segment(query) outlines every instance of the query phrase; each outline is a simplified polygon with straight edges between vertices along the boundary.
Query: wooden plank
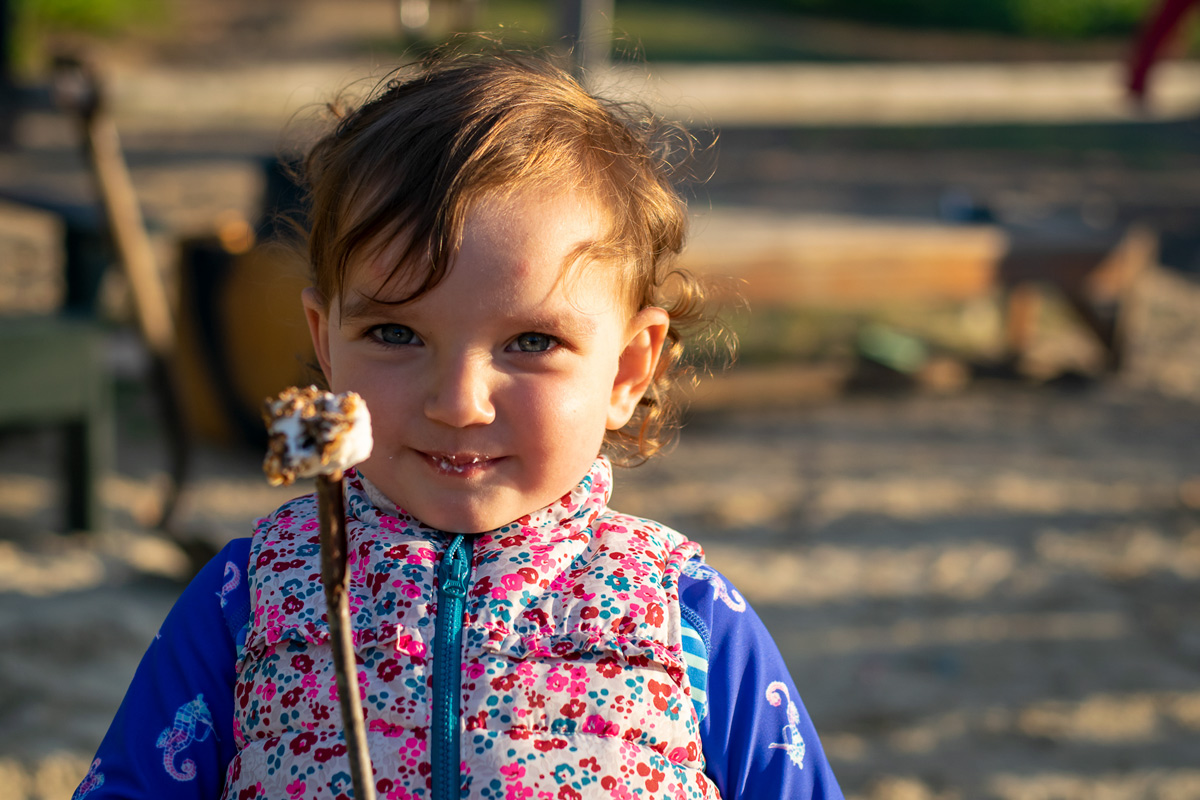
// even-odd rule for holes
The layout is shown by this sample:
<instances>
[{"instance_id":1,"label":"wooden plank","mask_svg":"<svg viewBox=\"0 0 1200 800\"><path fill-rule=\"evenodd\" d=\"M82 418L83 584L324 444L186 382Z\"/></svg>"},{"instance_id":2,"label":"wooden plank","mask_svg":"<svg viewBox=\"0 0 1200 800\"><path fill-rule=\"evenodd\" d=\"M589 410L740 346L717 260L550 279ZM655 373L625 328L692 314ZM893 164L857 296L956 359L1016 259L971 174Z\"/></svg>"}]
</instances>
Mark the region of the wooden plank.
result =
<instances>
[{"instance_id":1,"label":"wooden plank","mask_svg":"<svg viewBox=\"0 0 1200 800\"><path fill-rule=\"evenodd\" d=\"M680 258L680 266L701 274L730 276L740 282L743 295L753 303L763 300L774 306L815 306L843 309L858 309L911 301L947 300L960 301L985 294L997 286L998 268L1009 248L1008 237L995 225L959 226L919 223L881 222L829 216L775 214L751 210L718 209L700 216L694 223L690 244Z\"/></svg>"},{"instance_id":2,"label":"wooden plank","mask_svg":"<svg viewBox=\"0 0 1200 800\"><path fill-rule=\"evenodd\" d=\"M65 477L67 523L70 530L98 530L106 521L100 494L103 477L111 470L114 457L114 433L112 385L108 374L101 326L91 321L51 316L0 317L0 382L0 426L59 426L66 431L63 471Z\"/></svg>"},{"instance_id":3,"label":"wooden plank","mask_svg":"<svg viewBox=\"0 0 1200 800\"><path fill-rule=\"evenodd\" d=\"M64 241L65 227L58 215L23 205L0 201L0 313L54 313L61 308L66 297Z\"/></svg>"},{"instance_id":4,"label":"wooden plank","mask_svg":"<svg viewBox=\"0 0 1200 800\"><path fill-rule=\"evenodd\" d=\"M82 417L95 399L98 376L105 372L103 345L97 325L88 321L51 317L0 317L0 371L5 387L0 393L0 420L6 423L18 422L27 424L60 421L65 418Z\"/></svg>"},{"instance_id":5,"label":"wooden plank","mask_svg":"<svg viewBox=\"0 0 1200 800\"><path fill-rule=\"evenodd\" d=\"M158 527L169 531L189 467L191 442L183 415L175 358L177 335L172 309L120 143L115 123L105 103L104 89L89 65L69 57L56 58L55 90L61 104L78 115L82 130L84 147L125 275L129 283L137 325L143 341L150 354L150 379L155 389L170 448L172 486Z\"/></svg>"},{"instance_id":6,"label":"wooden plank","mask_svg":"<svg viewBox=\"0 0 1200 800\"><path fill-rule=\"evenodd\" d=\"M1014 356L1027 351L1033 338L1038 285L1051 287L1065 299L1106 352L1107 366L1115 371L1121 364L1123 347L1121 317L1126 296L1139 275L1157 259L1157 236L1141 226L1113 232L1047 231L1017 234L992 225L953 225L930 222L907 223L832 216L775 213L760 210L714 209L695 219L691 243L680 259L680 266L702 275L731 277L740 296L754 307L864 311L897 305L961 302L980 297L1008 295L1009 304L1005 342Z\"/></svg>"}]
</instances>

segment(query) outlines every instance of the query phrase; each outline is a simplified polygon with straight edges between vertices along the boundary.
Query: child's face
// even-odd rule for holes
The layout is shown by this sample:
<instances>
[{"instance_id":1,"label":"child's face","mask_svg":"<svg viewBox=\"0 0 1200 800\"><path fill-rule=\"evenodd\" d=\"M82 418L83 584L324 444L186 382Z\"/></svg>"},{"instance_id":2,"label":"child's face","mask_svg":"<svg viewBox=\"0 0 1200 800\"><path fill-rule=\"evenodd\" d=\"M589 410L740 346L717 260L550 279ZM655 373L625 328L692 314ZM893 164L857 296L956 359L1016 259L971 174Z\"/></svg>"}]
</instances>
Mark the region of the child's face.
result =
<instances>
[{"instance_id":1,"label":"child's face","mask_svg":"<svg viewBox=\"0 0 1200 800\"><path fill-rule=\"evenodd\" d=\"M333 392L356 391L365 398L372 415L375 446L371 458L358 468L397 505L432 527L452 532L479 532L495 529L553 502L578 484L600 450L605 430L624 426L652 377L670 321L665 311L652 307L631 315L614 268L568 264L578 245L601 238L605 221L594 203L577 194L551 195L524 191L509 197L487 196L466 217L461 246L447 275L434 289L401 306L370 301L405 297L407 285L403 277L383 285L392 265L388 249L375 261L354 266L347 277L344 298L323 303L311 288L303 298L319 360Z\"/></svg>"}]
</instances>

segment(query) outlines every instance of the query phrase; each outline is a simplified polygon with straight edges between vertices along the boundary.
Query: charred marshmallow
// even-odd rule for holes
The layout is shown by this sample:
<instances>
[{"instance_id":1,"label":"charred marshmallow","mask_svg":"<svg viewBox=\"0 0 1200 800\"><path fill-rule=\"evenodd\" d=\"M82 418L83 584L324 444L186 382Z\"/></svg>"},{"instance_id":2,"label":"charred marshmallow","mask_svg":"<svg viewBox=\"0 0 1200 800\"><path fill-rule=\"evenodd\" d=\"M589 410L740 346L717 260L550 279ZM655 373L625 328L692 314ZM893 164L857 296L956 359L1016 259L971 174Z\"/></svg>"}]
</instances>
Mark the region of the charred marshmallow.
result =
<instances>
[{"instance_id":1,"label":"charred marshmallow","mask_svg":"<svg viewBox=\"0 0 1200 800\"><path fill-rule=\"evenodd\" d=\"M297 477L305 478L323 475L340 477L341 472L369 458L373 444L370 417L365 401L353 391L335 395L310 386L302 389L294 387L284 390L278 397L265 402L263 412L269 435L268 450L263 466L268 482L275 486L292 484Z\"/></svg>"}]
</instances>

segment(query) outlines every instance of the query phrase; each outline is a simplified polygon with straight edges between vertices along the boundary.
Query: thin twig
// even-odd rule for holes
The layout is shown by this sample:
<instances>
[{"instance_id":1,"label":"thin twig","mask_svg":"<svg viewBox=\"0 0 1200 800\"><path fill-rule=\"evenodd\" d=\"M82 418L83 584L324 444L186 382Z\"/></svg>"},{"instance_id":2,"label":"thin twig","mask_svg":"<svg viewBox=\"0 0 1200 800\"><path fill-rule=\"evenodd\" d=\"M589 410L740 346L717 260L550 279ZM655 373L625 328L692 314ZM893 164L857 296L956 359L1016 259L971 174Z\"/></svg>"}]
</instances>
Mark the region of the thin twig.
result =
<instances>
[{"instance_id":1,"label":"thin twig","mask_svg":"<svg viewBox=\"0 0 1200 800\"><path fill-rule=\"evenodd\" d=\"M348 596L347 544L344 522L342 472L316 477L320 531L321 574L328 608L327 615L346 744L355 800L375 800L376 794L361 702L352 640Z\"/></svg>"}]
</instances>

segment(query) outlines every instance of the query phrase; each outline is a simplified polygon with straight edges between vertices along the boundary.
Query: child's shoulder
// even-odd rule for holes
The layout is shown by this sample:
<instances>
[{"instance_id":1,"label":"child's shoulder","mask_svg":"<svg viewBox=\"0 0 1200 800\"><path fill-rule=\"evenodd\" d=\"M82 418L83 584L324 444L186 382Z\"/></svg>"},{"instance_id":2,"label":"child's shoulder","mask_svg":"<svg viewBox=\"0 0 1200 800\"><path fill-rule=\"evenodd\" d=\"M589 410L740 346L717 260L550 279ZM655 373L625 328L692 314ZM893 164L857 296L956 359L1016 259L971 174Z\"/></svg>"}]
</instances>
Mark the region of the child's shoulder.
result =
<instances>
[{"instance_id":1,"label":"child's shoulder","mask_svg":"<svg viewBox=\"0 0 1200 800\"><path fill-rule=\"evenodd\" d=\"M682 564L680 580L680 589L681 601L697 610L706 609L709 615L716 608L721 612L734 612L738 614L745 613L749 605L730 580L706 562L701 553Z\"/></svg>"},{"instance_id":2,"label":"child's shoulder","mask_svg":"<svg viewBox=\"0 0 1200 800\"><path fill-rule=\"evenodd\" d=\"M608 508L596 519L593 528L597 538L609 546L618 542L638 542L647 547L662 552L665 559L681 567L694 559L703 560L703 551L699 544L691 540L684 534L662 523L653 520L619 512Z\"/></svg>"},{"instance_id":3,"label":"child's shoulder","mask_svg":"<svg viewBox=\"0 0 1200 800\"><path fill-rule=\"evenodd\" d=\"M221 548L196 574L190 583L201 586L206 590L214 587L219 597L232 585L239 583L246 570L250 556L252 541L251 537L239 537L228 541Z\"/></svg>"},{"instance_id":4,"label":"child's shoulder","mask_svg":"<svg viewBox=\"0 0 1200 800\"><path fill-rule=\"evenodd\" d=\"M267 515L256 521L253 539L258 539L270 531L280 529L291 529L308 521L317 519L317 501L315 493L308 493L294 498L284 503Z\"/></svg>"},{"instance_id":5,"label":"child's shoulder","mask_svg":"<svg viewBox=\"0 0 1200 800\"><path fill-rule=\"evenodd\" d=\"M679 531L666 525L644 517L639 517L606 508L593 522L593 529L598 537L620 536L643 540L674 551L685 547L689 552L693 549L703 557L700 546Z\"/></svg>"}]
</instances>

